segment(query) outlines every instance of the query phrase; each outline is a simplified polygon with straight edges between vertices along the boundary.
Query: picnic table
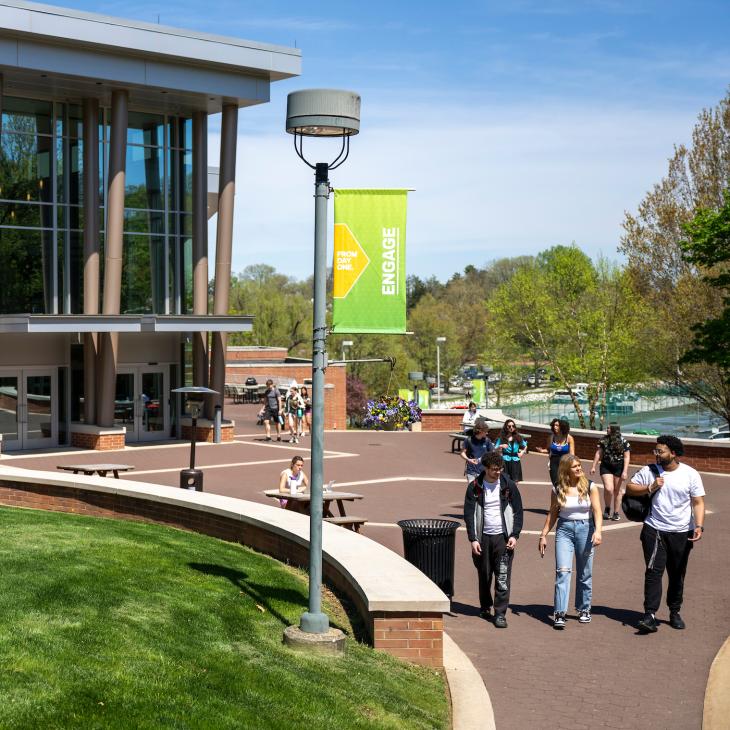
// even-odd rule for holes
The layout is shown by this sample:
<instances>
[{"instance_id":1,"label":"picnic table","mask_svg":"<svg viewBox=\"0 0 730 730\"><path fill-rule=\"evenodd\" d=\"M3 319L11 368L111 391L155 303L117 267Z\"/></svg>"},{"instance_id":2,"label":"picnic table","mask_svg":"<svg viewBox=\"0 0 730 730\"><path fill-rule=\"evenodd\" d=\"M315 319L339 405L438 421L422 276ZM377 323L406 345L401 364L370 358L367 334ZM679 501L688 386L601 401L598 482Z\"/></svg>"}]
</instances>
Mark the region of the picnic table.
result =
<instances>
[{"instance_id":1,"label":"picnic table","mask_svg":"<svg viewBox=\"0 0 730 730\"><path fill-rule=\"evenodd\" d=\"M65 471L70 471L74 474L83 473L84 475L93 476L95 473L102 477L106 477L108 472L112 472L115 479L119 479L119 472L126 472L134 470L135 467L131 465L110 463L98 463L96 464L66 465L58 465L57 469Z\"/></svg>"},{"instance_id":2,"label":"picnic table","mask_svg":"<svg viewBox=\"0 0 730 730\"><path fill-rule=\"evenodd\" d=\"M344 502L352 502L365 498L362 494L332 490L328 491L323 490L323 516L324 520L344 527L359 532L362 525L368 522L365 518L347 515ZM277 489L271 489L264 492L267 497L279 500L286 500L286 509L294 511L301 511L306 514L310 514L311 493L307 491L298 493L293 495L286 492L282 492ZM335 515L332 511L332 502L337 504L339 515Z\"/></svg>"}]
</instances>

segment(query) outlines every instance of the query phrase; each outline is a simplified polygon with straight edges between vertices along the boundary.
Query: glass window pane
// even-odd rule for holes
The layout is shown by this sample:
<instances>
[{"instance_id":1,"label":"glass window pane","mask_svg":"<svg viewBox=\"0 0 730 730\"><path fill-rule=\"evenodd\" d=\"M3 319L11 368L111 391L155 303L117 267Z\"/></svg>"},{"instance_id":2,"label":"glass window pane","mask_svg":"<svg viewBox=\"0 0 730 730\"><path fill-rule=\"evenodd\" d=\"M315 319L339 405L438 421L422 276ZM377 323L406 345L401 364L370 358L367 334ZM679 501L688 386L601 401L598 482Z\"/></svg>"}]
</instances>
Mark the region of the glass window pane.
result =
<instances>
[{"instance_id":1,"label":"glass window pane","mask_svg":"<svg viewBox=\"0 0 730 730\"><path fill-rule=\"evenodd\" d=\"M137 112L129 112L128 119L128 123L127 140L128 144L152 145L161 146L164 144L164 116Z\"/></svg>"},{"instance_id":2,"label":"glass window pane","mask_svg":"<svg viewBox=\"0 0 730 730\"><path fill-rule=\"evenodd\" d=\"M0 145L1 152L0 161L0 199L52 202L51 178L53 149L53 141L51 137L11 134L3 132Z\"/></svg>"},{"instance_id":3,"label":"glass window pane","mask_svg":"<svg viewBox=\"0 0 730 730\"><path fill-rule=\"evenodd\" d=\"M131 209L124 210L124 231L130 233L141 233L164 234L164 213L160 211L147 211Z\"/></svg>"},{"instance_id":4,"label":"glass window pane","mask_svg":"<svg viewBox=\"0 0 730 730\"><path fill-rule=\"evenodd\" d=\"M0 314L26 313L43 314L52 313L52 242L53 238L52 231L40 231L25 229L0 229L0 303Z\"/></svg>"},{"instance_id":5,"label":"glass window pane","mask_svg":"<svg viewBox=\"0 0 730 730\"><path fill-rule=\"evenodd\" d=\"M170 161L169 188L168 192L170 210L192 212L192 152L187 151L171 150L169 156Z\"/></svg>"},{"instance_id":6,"label":"glass window pane","mask_svg":"<svg viewBox=\"0 0 730 730\"><path fill-rule=\"evenodd\" d=\"M83 146L82 140L57 138L56 145L57 201L61 203L81 204L83 200Z\"/></svg>"},{"instance_id":7,"label":"glass window pane","mask_svg":"<svg viewBox=\"0 0 730 730\"><path fill-rule=\"evenodd\" d=\"M163 236L124 235L124 242L122 281L121 306L122 313L138 314L143 313L164 313L165 285L165 249Z\"/></svg>"},{"instance_id":8,"label":"glass window pane","mask_svg":"<svg viewBox=\"0 0 730 730\"><path fill-rule=\"evenodd\" d=\"M12 202L0 202L0 225L41 228L53 228L53 209L52 205L47 205L30 203Z\"/></svg>"},{"instance_id":9,"label":"glass window pane","mask_svg":"<svg viewBox=\"0 0 730 730\"><path fill-rule=\"evenodd\" d=\"M52 134L52 103L50 102L2 96L2 126L3 132L21 132L33 135L38 134Z\"/></svg>"},{"instance_id":10,"label":"glass window pane","mask_svg":"<svg viewBox=\"0 0 730 730\"><path fill-rule=\"evenodd\" d=\"M14 375L10 376L0 376L0 433L5 441L18 440L18 410L17 406L18 398L18 377Z\"/></svg>"},{"instance_id":11,"label":"glass window pane","mask_svg":"<svg viewBox=\"0 0 730 730\"><path fill-rule=\"evenodd\" d=\"M162 149L148 147L128 146L126 161L126 184L125 207L160 210L164 209L163 198L164 177Z\"/></svg>"}]
</instances>

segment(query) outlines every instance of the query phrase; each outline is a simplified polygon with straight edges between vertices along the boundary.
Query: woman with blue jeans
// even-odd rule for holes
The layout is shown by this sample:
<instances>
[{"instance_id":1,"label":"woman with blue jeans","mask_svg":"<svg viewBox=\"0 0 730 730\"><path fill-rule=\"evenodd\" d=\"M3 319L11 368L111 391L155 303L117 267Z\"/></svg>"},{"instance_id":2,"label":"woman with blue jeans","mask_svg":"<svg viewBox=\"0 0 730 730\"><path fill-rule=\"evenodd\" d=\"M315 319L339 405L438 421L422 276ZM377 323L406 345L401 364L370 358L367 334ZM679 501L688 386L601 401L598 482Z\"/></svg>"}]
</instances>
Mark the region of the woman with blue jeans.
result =
<instances>
[{"instance_id":1,"label":"woman with blue jeans","mask_svg":"<svg viewBox=\"0 0 730 730\"><path fill-rule=\"evenodd\" d=\"M592 581L592 567L594 548L602 542L602 515L598 487L585 477L580 460L575 455L565 455L559 463L557 484L552 491L550 508L539 538L539 553L544 557L547 544L547 535L556 522L556 570L554 608L554 628L560 630L565 629L570 589L573 559L575 555L576 575L575 604L580 623L589 623L591 619Z\"/></svg>"}]
</instances>

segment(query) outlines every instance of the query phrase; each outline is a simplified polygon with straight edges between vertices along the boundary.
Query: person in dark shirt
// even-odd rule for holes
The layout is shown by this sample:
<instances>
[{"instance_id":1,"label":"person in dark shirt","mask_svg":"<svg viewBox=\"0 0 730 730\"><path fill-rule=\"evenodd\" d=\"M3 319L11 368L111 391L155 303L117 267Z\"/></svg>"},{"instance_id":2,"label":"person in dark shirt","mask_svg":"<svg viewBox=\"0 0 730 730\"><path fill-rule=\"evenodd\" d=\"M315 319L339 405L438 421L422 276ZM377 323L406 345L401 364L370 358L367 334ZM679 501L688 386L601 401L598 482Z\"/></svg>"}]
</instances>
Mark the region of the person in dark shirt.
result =
<instances>
[{"instance_id":1,"label":"person in dark shirt","mask_svg":"<svg viewBox=\"0 0 730 730\"><path fill-rule=\"evenodd\" d=\"M464 445L461 451L461 457L466 461L465 474L467 478L467 484L473 481L483 471L481 460L483 455L493 450L494 446L488 436L488 430L487 419L480 417L475 420L473 433L464 441Z\"/></svg>"},{"instance_id":2,"label":"person in dark shirt","mask_svg":"<svg viewBox=\"0 0 730 730\"><path fill-rule=\"evenodd\" d=\"M266 389L264 397L264 411L263 420L266 431L266 441L271 441L271 424L273 420L275 426L277 437L277 441L281 441L281 425L280 414L282 410L282 397L280 391L274 386L273 381L270 379L266 381Z\"/></svg>"}]
</instances>

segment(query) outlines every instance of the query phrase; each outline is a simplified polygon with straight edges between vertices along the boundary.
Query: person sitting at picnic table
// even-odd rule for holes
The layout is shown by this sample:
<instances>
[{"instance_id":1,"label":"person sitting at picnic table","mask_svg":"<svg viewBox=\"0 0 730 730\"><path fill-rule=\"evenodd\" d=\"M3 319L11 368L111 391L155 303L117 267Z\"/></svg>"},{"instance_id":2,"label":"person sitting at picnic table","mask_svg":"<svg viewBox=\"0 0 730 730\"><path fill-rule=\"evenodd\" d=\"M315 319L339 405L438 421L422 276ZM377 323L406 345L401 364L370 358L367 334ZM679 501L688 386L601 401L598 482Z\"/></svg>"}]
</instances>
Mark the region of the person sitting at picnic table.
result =
<instances>
[{"instance_id":1,"label":"person sitting at picnic table","mask_svg":"<svg viewBox=\"0 0 730 730\"><path fill-rule=\"evenodd\" d=\"M309 486L308 478L303 469L304 461L303 456L297 455L292 458L290 466L280 473L279 490L282 494L296 494L306 492ZM288 500L284 498L280 498L280 506L287 508Z\"/></svg>"},{"instance_id":2,"label":"person sitting at picnic table","mask_svg":"<svg viewBox=\"0 0 730 730\"><path fill-rule=\"evenodd\" d=\"M467 478L467 485L475 479L481 474L483 470L481 460L484 455L494 449L493 445L491 441L488 437L488 424L486 418L480 417L475 420L473 433L465 440L461 452L461 456L466 462L464 474Z\"/></svg>"},{"instance_id":3,"label":"person sitting at picnic table","mask_svg":"<svg viewBox=\"0 0 730 730\"><path fill-rule=\"evenodd\" d=\"M473 431L474 424L477 418L477 405L472 400L468 405L468 409L465 413L462 422L462 429L465 434L470 435Z\"/></svg>"}]
</instances>

